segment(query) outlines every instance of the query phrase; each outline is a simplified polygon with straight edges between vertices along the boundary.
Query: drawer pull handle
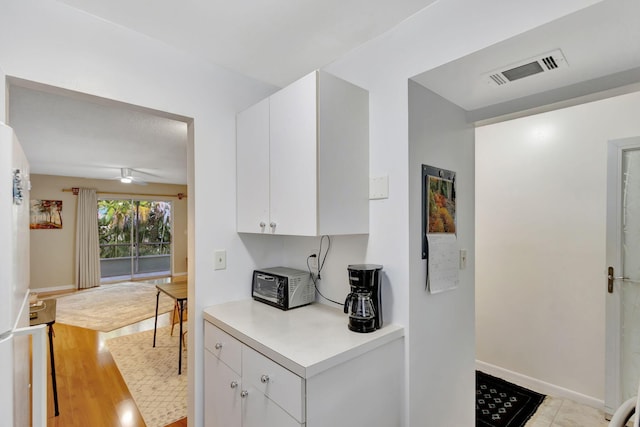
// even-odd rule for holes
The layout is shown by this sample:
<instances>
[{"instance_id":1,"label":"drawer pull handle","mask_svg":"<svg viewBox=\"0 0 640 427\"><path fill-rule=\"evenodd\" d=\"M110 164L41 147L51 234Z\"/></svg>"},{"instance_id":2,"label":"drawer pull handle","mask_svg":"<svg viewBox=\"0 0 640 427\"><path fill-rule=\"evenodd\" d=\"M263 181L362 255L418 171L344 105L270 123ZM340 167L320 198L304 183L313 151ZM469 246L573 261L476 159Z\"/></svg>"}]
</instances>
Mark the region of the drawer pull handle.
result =
<instances>
[{"instance_id":1,"label":"drawer pull handle","mask_svg":"<svg viewBox=\"0 0 640 427\"><path fill-rule=\"evenodd\" d=\"M247 390L242 390L240 395L241 395L242 398L246 398L248 395L249 394Z\"/></svg>"},{"instance_id":2,"label":"drawer pull handle","mask_svg":"<svg viewBox=\"0 0 640 427\"><path fill-rule=\"evenodd\" d=\"M220 350L222 347L222 343L216 343L215 345L215 349L218 350Z\"/></svg>"},{"instance_id":3,"label":"drawer pull handle","mask_svg":"<svg viewBox=\"0 0 640 427\"><path fill-rule=\"evenodd\" d=\"M230 384L230 388L234 389L237 388L238 384L236 381L232 381Z\"/></svg>"},{"instance_id":4,"label":"drawer pull handle","mask_svg":"<svg viewBox=\"0 0 640 427\"><path fill-rule=\"evenodd\" d=\"M268 383L270 379L268 375L262 375L260 379L262 383Z\"/></svg>"}]
</instances>

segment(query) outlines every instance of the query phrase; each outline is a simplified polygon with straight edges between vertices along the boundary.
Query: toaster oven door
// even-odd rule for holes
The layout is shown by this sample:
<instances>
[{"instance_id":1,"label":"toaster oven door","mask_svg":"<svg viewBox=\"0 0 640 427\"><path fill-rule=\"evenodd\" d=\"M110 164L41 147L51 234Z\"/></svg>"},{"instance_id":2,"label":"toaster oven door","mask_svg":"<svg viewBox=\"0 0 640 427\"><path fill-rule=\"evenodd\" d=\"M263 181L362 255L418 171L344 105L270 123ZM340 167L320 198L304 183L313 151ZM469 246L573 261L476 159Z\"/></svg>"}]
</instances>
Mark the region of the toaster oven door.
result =
<instances>
[{"instance_id":1,"label":"toaster oven door","mask_svg":"<svg viewBox=\"0 0 640 427\"><path fill-rule=\"evenodd\" d=\"M284 302L284 288L283 279L272 275L257 272L254 277L253 292L253 297L265 301L267 301L276 305L281 306Z\"/></svg>"}]
</instances>

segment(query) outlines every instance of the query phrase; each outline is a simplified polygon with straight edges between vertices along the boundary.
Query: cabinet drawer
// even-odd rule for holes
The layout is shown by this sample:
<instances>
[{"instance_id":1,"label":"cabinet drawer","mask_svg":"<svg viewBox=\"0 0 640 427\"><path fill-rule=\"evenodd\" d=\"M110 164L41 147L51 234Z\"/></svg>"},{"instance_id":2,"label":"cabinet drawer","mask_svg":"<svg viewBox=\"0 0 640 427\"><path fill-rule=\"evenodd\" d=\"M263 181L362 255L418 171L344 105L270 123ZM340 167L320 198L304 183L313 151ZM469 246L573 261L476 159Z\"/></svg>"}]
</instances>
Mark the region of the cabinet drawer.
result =
<instances>
[{"instance_id":1,"label":"cabinet drawer","mask_svg":"<svg viewBox=\"0 0 640 427\"><path fill-rule=\"evenodd\" d=\"M221 360L237 373L242 374L241 365L242 361L241 352L242 344L237 340L225 332L205 320L204 329L204 348L210 352Z\"/></svg>"},{"instance_id":2,"label":"cabinet drawer","mask_svg":"<svg viewBox=\"0 0 640 427\"><path fill-rule=\"evenodd\" d=\"M304 422L305 414L303 402L304 388L304 384L303 379L285 368L252 349L244 345L242 352L242 358L243 372L242 376L243 384L248 386L249 384L261 392L282 408L300 423Z\"/></svg>"}]
</instances>

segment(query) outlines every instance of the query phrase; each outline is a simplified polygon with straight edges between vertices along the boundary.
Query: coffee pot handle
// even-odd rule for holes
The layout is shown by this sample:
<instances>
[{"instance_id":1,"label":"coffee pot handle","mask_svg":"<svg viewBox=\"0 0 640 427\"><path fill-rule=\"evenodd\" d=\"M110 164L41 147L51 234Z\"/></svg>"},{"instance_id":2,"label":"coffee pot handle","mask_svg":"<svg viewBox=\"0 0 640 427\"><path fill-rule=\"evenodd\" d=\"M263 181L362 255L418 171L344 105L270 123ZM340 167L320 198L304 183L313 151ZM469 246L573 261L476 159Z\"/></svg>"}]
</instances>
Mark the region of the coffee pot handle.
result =
<instances>
[{"instance_id":1,"label":"coffee pot handle","mask_svg":"<svg viewBox=\"0 0 640 427\"><path fill-rule=\"evenodd\" d=\"M349 303L351 299L354 295L353 293L349 293L346 298L344 305L344 312L345 314L348 313L349 309Z\"/></svg>"}]
</instances>

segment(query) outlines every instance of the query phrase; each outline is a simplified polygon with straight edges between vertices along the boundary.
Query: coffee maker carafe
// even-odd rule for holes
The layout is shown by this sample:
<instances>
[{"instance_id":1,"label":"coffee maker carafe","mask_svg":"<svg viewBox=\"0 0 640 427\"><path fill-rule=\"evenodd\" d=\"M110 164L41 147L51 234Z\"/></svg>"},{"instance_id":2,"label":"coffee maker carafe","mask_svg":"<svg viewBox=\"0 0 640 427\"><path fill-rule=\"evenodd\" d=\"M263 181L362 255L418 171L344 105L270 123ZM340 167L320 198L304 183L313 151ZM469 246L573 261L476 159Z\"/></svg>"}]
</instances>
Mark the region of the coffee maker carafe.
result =
<instances>
[{"instance_id":1,"label":"coffee maker carafe","mask_svg":"<svg viewBox=\"0 0 640 427\"><path fill-rule=\"evenodd\" d=\"M349 319L348 328L353 331L366 333L381 328L383 323L381 305L381 275L382 265L370 264L348 265L349 282L351 289L345 301L344 308L344 313L349 313Z\"/></svg>"}]
</instances>

